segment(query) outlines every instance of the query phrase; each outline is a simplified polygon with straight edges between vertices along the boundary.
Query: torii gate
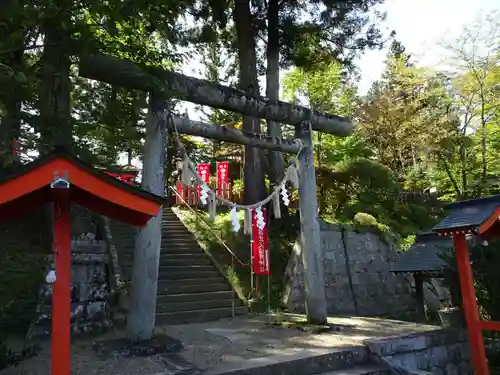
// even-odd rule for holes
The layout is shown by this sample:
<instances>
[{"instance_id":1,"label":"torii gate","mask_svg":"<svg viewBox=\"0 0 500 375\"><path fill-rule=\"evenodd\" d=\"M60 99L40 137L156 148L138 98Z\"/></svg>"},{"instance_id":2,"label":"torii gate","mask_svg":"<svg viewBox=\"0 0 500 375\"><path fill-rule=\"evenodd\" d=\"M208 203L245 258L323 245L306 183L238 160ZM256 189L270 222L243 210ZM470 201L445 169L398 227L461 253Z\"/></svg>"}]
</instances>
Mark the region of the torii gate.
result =
<instances>
[{"instance_id":1,"label":"torii gate","mask_svg":"<svg viewBox=\"0 0 500 375\"><path fill-rule=\"evenodd\" d=\"M244 115L271 120L295 126L295 136L302 141L302 151L298 157L300 178L299 188L300 200L299 204L301 228L300 241L302 250L301 255L304 268L304 279L308 320L312 323L325 324L327 316L321 248L319 223L317 219L318 211L316 191L316 178L312 140L312 129L339 136L346 136L352 133L353 127L349 119L334 115L320 113L307 108L280 101L273 101L263 97L254 97L243 91L159 68L144 68L129 61L102 55L80 56L79 72L80 76L131 89L141 90L152 93L150 105L155 119L160 122L165 121L167 109L163 98L171 96L198 104L236 112ZM236 143L269 150L291 153L298 153L300 145L286 140L264 137L259 134L250 134L234 129L229 129L218 125L192 121L185 119L176 119L177 129L180 133ZM147 264L153 257L150 253L147 259L139 256L137 261L143 263L139 268L148 269ZM151 301L156 297L156 290L146 290L147 286L142 282L144 293L153 293ZM160 131L156 133L158 138L163 136ZM163 124L168 127L172 130L172 124Z\"/></svg>"}]
</instances>

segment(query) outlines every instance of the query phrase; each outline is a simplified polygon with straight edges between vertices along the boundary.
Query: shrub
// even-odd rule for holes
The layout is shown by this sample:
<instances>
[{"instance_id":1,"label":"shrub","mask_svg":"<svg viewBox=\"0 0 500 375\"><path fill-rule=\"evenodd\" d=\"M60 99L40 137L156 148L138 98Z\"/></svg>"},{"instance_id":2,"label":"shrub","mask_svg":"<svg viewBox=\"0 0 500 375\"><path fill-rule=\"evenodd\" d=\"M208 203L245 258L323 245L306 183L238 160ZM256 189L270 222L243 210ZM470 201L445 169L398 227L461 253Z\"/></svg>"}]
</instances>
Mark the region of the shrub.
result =
<instances>
[{"instance_id":1,"label":"shrub","mask_svg":"<svg viewBox=\"0 0 500 375\"><path fill-rule=\"evenodd\" d=\"M374 226L374 227L378 226L378 224L377 219L373 216L369 214L362 212L357 212L354 217L354 221L361 225L370 226Z\"/></svg>"}]
</instances>

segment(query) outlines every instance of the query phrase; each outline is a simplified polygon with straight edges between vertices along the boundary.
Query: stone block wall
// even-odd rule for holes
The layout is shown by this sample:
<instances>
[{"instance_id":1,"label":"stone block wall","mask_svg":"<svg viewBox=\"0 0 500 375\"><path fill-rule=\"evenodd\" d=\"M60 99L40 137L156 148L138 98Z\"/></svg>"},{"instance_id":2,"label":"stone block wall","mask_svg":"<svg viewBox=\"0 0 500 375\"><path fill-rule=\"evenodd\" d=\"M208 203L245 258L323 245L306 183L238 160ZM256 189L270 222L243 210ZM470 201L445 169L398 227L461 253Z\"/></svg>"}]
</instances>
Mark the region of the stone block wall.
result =
<instances>
[{"instance_id":1,"label":"stone block wall","mask_svg":"<svg viewBox=\"0 0 500 375\"><path fill-rule=\"evenodd\" d=\"M436 375L464 375L473 374L472 364L470 360L470 353L466 331L440 330L436 331L388 338L369 340L365 342L372 354L376 357L385 359L393 365L400 367L410 372L417 370L424 371Z\"/></svg>"},{"instance_id":2,"label":"stone block wall","mask_svg":"<svg viewBox=\"0 0 500 375\"><path fill-rule=\"evenodd\" d=\"M352 226L330 224L320 221L321 230L322 257L324 268L328 314L346 314L367 316L388 315L396 316L400 314L415 311L416 307L416 300L411 296L410 285L405 276L397 276L390 272L390 263L394 261L398 255L395 239L372 228L357 229ZM287 267L285 278L286 282L283 302L288 311L304 313L305 309L304 303L305 299L300 245L296 243Z\"/></svg>"},{"instance_id":3,"label":"stone block wall","mask_svg":"<svg viewBox=\"0 0 500 375\"><path fill-rule=\"evenodd\" d=\"M71 279L71 311L70 320L73 334L78 334L91 332L101 332L111 325L111 302L109 282L109 259L106 242L99 239L93 218L97 217L82 208L76 207L72 211L72 233L73 239L71 243L72 260ZM28 338L42 337L50 335L52 314L52 285L44 281L39 293L39 300L36 312L36 317L31 324L28 334ZM46 273L51 269L55 269L52 255L48 255Z\"/></svg>"}]
</instances>

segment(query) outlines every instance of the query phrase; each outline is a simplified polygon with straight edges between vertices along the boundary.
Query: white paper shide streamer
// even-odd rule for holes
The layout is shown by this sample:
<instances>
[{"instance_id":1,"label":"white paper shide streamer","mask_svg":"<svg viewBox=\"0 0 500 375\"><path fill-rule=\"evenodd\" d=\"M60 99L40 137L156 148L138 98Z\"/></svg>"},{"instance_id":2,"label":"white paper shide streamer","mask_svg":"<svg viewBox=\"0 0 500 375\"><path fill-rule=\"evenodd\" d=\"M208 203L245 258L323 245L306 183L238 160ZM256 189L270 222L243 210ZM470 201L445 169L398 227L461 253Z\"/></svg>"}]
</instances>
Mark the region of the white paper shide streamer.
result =
<instances>
[{"instance_id":1,"label":"white paper shide streamer","mask_svg":"<svg viewBox=\"0 0 500 375\"><path fill-rule=\"evenodd\" d=\"M280 192L283 202L285 206L289 206L290 202L290 200L288 196L288 193L286 188L286 184L283 184L281 187L281 192Z\"/></svg>"},{"instance_id":2,"label":"white paper shide streamer","mask_svg":"<svg viewBox=\"0 0 500 375\"><path fill-rule=\"evenodd\" d=\"M256 216L257 226L260 230L263 230L265 226L265 223L261 206L260 206L255 209Z\"/></svg>"},{"instance_id":3,"label":"white paper shide streamer","mask_svg":"<svg viewBox=\"0 0 500 375\"><path fill-rule=\"evenodd\" d=\"M209 189L206 184L203 184L201 188L200 195L200 200L204 206L205 205L206 205L208 201L207 202L208 197Z\"/></svg>"},{"instance_id":4,"label":"white paper shide streamer","mask_svg":"<svg viewBox=\"0 0 500 375\"><path fill-rule=\"evenodd\" d=\"M240 225L237 211L235 206L233 206L231 210L231 215L233 230L234 232L238 232L240 228Z\"/></svg>"}]
</instances>

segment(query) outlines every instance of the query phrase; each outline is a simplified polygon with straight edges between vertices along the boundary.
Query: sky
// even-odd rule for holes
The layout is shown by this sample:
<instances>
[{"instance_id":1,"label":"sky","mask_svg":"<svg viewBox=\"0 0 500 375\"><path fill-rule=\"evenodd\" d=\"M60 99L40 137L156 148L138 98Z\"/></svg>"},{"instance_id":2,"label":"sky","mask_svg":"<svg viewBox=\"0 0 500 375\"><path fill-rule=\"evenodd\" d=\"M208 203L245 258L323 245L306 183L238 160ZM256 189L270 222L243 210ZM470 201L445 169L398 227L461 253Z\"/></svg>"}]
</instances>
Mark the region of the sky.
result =
<instances>
[{"instance_id":1,"label":"sky","mask_svg":"<svg viewBox=\"0 0 500 375\"><path fill-rule=\"evenodd\" d=\"M462 29L467 23L472 22L477 14L482 11L486 12L496 9L500 9L500 0L477 0L473 2L469 0L420 0L416 1L404 0L388 0L380 8L388 13L384 28L396 31L396 37L412 55L417 63L422 66L439 68L444 57L443 49L438 46L440 40L457 37ZM373 82L380 78L382 73L386 50L381 51L368 51L361 58L357 65L361 68L361 80L359 86L360 93L366 93Z\"/></svg>"},{"instance_id":2,"label":"sky","mask_svg":"<svg viewBox=\"0 0 500 375\"><path fill-rule=\"evenodd\" d=\"M458 37L464 25L472 21L480 11L490 11L494 9L500 9L500 0L475 0L474 6L472 0L387 0L378 9L387 12L387 19L380 27L388 33L392 30L396 30L396 37L413 56L414 62L421 66L439 68L444 57L443 49L438 46L440 39ZM360 68L361 78L358 86L360 94L365 94L375 80L380 78L383 71L387 48L382 50L368 51L358 60L357 64ZM184 74L203 79L202 73L203 69L199 59L192 59L186 63L183 69ZM181 112L187 112L192 120L201 120L200 114L191 103L182 103ZM265 92L265 78L260 77L261 92Z\"/></svg>"}]
</instances>

